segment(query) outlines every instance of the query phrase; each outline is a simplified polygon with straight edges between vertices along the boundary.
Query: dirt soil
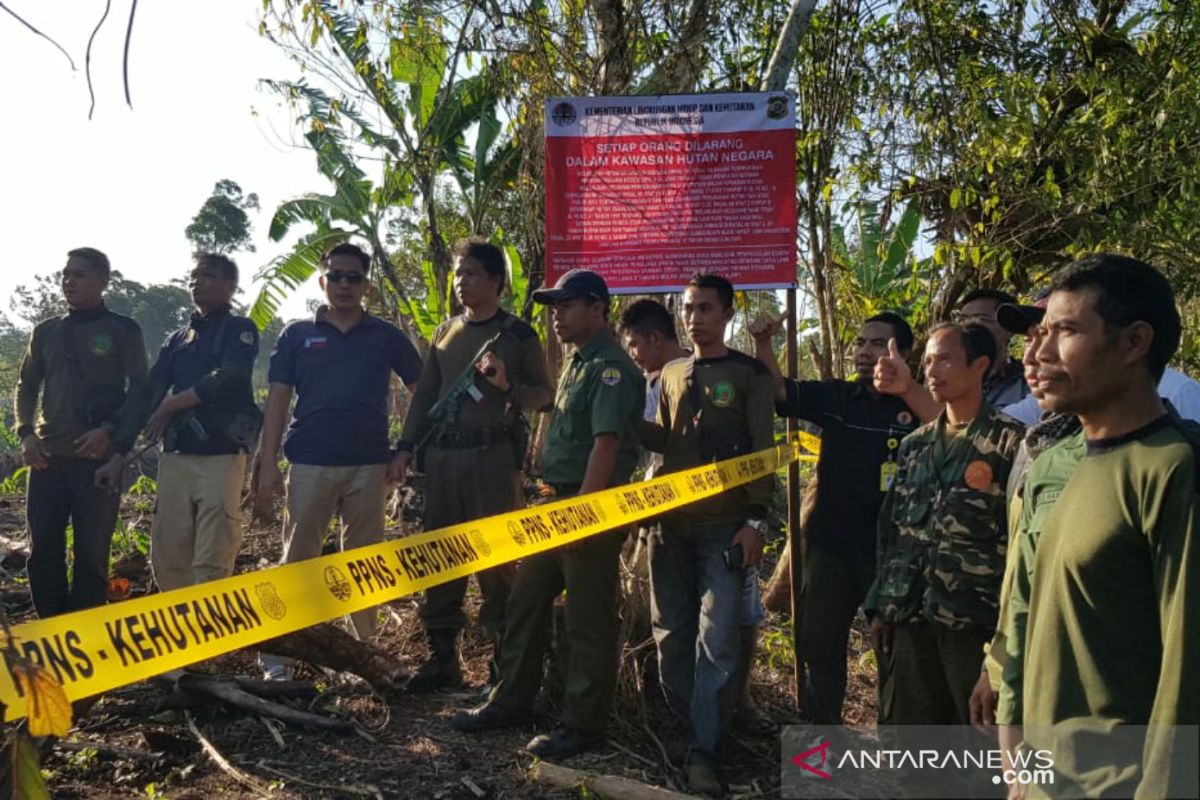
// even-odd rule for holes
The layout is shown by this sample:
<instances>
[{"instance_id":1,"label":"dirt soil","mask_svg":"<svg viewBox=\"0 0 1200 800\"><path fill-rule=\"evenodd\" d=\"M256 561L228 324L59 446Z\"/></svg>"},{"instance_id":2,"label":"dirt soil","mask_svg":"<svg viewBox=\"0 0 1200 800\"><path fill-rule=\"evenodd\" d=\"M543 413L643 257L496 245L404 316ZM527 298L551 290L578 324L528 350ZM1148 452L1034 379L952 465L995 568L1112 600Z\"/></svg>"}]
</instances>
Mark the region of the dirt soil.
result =
<instances>
[{"instance_id":1,"label":"dirt soil","mask_svg":"<svg viewBox=\"0 0 1200 800\"><path fill-rule=\"evenodd\" d=\"M521 748L535 734L553 728L556 680L551 667L534 727L473 737L455 732L448 723L455 710L477 704L486 681L488 648L481 632L470 628L463 637L465 688L432 696L404 696L387 704L354 676L328 675L311 666L299 665L296 677L313 680L320 692L314 701L293 701L293 705L356 719L366 731L361 734L316 733L285 726L213 703L187 705L180 694L158 683L133 684L104 696L42 764L55 798L374 798L539 798L591 796L585 792L549 789L530 779L531 758ZM669 718L642 674L654 645L644 639L626 647L609 740L599 751L562 762L565 766L616 775L682 791L681 773L668 762ZM764 624L752 679L752 694L759 711L779 725L800 724L792 697L790 621L773 617ZM734 737L726 753L724 773L731 797L779 797L779 734L761 738ZM23 498L0 498L0 547L7 547L0 570L0 595L11 623L29 620L33 615L19 544L25 540ZM148 565L136 546L149 531L150 498L127 497L122 510L123 527L114 550L114 573L128 578L133 597L153 590ZM860 620L848 646L849 684L845 722L856 727L874 727L874 669L866 653L865 628ZM416 618L417 597L407 597L382 607L379 644L414 666L424 660L425 647ZM277 562L281 546L278 525L255 527L248 534L236 567L239 572L264 568ZM254 654L240 651L199 667L208 672L259 676ZM243 778L217 767L188 726L189 719ZM389 538L420 529L411 496L402 512L403 522L388 532ZM479 602L473 584L467 602Z\"/></svg>"}]
</instances>

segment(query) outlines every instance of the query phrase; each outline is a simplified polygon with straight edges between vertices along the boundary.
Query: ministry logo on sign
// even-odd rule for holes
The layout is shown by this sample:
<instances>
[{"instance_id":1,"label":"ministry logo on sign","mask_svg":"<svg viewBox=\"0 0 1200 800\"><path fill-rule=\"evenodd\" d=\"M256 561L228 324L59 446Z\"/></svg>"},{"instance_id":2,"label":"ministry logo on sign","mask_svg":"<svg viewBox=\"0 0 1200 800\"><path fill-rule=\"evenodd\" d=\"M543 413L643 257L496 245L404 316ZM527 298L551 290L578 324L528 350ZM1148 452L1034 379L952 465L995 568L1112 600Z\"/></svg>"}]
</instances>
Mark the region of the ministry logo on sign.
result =
<instances>
[{"instance_id":1,"label":"ministry logo on sign","mask_svg":"<svg viewBox=\"0 0 1200 800\"><path fill-rule=\"evenodd\" d=\"M551 118L556 125L563 127L573 124L578 119L576 110L572 104L564 101L557 104L552 108Z\"/></svg>"}]
</instances>

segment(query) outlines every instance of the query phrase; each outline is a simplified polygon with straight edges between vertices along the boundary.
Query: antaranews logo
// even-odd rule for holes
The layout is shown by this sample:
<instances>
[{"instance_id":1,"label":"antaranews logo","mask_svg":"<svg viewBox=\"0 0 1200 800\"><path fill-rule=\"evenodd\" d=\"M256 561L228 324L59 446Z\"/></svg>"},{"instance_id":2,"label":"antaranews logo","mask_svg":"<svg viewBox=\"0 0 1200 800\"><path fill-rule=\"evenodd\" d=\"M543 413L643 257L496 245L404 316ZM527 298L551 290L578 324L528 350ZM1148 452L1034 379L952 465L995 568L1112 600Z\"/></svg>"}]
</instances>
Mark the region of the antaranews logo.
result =
<instances>
[{"instance_id":1,"label":"antaranews logo","mask_svg":"<svg viewBox=\"0 0 1200 800\"><path fill-rule=\"evenodd\" d=\"M830 745L830 741L826 740L791 758L792 763L801 768L825 780L831 780L831 774L819 768L825 765ZM819 757L819 763L814 765L809 761Z\"/></svg>"},{"instance_id":2,"label":"antaranews logo","mask_svg":"<svg viewBox=\"0 0 1200 800\"><path fill-rule=\"evenodd\" d=\"M886 727L873 734L835 726L789 726L783 730L781 790L783 798L823 798L827 797L886 798L898 799L924 797L989 798L997 786L1047 786L1055 784L1055 763L1049 749L1023 749L1009 756L997 747L995 739L982 737L959 726L922 726Z\"/></svg>"}]
</instances>

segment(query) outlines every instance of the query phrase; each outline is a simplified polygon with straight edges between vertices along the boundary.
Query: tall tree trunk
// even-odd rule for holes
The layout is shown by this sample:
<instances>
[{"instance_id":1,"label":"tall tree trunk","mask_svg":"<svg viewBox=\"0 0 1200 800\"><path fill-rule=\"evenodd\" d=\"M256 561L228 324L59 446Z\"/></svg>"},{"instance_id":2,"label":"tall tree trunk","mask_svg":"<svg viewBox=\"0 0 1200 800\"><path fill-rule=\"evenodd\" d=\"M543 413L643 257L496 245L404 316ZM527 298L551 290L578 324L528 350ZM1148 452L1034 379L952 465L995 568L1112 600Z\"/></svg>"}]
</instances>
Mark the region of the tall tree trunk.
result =
<instances>
[{"instance_id":1,"label":"tall tree trunk","mask_svg":"<svg viewBox=\"0 0 1200 800\"><path fill-rule=\"evenodd\" d=\"M794 0L793 4L776 44L763 84L765 91L781 91L785 89L797 54L801 37L807 29L816 6L816 0Z\"/></svg>"},{"instance_id":2,"label":"tall tree trunk","mask_svg":"<svg viewBox=\"0 0 1200 800\"><path fill-rule=\"evenodd\" d=\"M600 65L600 84L602 93L608 95L624 94L631 82L633 69L632 56L629 46L630 37L628 28L629 16L622 0L591 0L590 4L595 23Z\"/></svg>"},{"instance_id":3,"label":"tall tree trunk","mask_svg":"<svg viewBox=\"0 0 1200 800\"><path fill-rule=\"evenodd\" d=\"M671 55L662 60L640 87L638 92L648 94L685 93L695 89L707 60L707 46L712 29L718 18L713 12L711 0L691 0L678 43Z\"/></svg>"}]
</instances>

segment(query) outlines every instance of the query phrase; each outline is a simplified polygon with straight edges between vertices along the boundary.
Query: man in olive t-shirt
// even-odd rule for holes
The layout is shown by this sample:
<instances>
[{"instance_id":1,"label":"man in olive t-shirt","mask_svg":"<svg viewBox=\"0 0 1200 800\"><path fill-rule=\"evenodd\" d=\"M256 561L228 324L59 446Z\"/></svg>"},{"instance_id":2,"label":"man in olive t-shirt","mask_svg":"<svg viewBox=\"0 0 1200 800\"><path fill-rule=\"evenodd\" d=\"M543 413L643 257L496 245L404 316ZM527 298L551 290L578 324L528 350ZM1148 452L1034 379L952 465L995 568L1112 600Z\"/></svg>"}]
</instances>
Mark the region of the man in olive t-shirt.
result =
<instances>
[{"instance_id":1,"label":"man in olive t-shirt","mask_svg":"<svg viewBox=\"0 0 1200 800\"><path fill-rule=\"evenodd\" d=\"M1056 775L1053 785L1027 787L1030 794L1159 797L1196 796L1196 725L1200 724L1200 640L1194 628L1200 616L1200 461L1200 429L1168 412L1157 393L1158 378L1179 345L1181 326L1170 284L1155 268L1128 257L1093 254L1067 268L1056 278L1041 327L1037 376L1047 409L1078 415L1083 430L1040 456L1030 471L1023 510L1021 548L1009 611L1028 607L1025 635L1010 638L999 713L1021 719L1026 748L1051 751ZM1021 667L1022 680L1014 684L1009 664ZM1143 743L1141 733L1122 726L1147 726Z\"/></svg>"}]
</instances>

